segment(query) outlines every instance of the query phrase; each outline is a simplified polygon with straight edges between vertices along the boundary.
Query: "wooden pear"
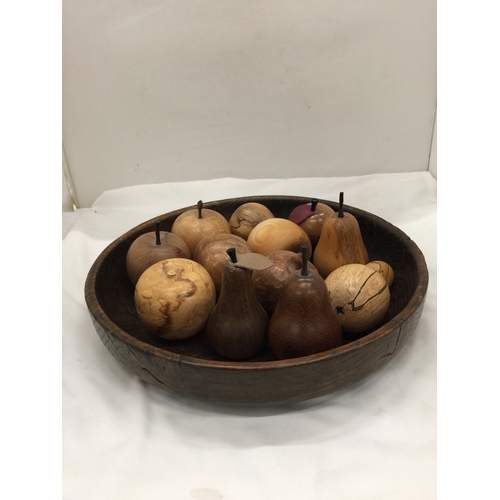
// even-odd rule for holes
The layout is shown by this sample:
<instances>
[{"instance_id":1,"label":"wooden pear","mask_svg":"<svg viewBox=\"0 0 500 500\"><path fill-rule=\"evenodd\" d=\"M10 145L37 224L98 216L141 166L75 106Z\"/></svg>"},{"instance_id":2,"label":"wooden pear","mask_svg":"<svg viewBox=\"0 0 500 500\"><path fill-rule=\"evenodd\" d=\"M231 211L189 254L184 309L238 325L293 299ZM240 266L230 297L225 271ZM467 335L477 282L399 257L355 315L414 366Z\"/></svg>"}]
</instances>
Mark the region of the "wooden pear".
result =
<instances>
[{"instance_id":1,"label":"wooden pear","mask_svg":"<svg viewBox=\"0 0 500 500\"><path fill-rule=\"evenodd\" d=\"M269 324L268 333L270 348L277 359L286 359L310 355L338 347L342 344L342 327L331 304L325 282L318 274L309 270L307 266L307 249L303 249L303 265L302 269L291 274L284 286L277 306L272 315Z\"/></svg>"},{"instance_id":2,"label":"wooden pear","mask_svg":"<svg viewBox=\"0 0 500 500\"><path fill-rule=\"evenodd\" d=\"M253 356L263 349L267 341L267 330L269 318L256 296L251 278L252 270L248 268L238 267L235 248L231 248L226 251L231 258L224 265L221 284L220 296L209 318L207 326L207 334L208 342L217 353L226 358L233 360L243 360Z\"/></svg>"},{"instance_id":3,"label":"wooden pear","mask_svg":"<svg viewBox=\"0 0 500 500\"><path fill-rule=\"evenodd\" d=\"M320 274L325 279L334 270L344 265L353 263L366 264L370 261L362 236L357 219L351 214L343 211L343 194L341 191L339 202L339 211L334 215L327 218L324 222L319 240L314 252L312 261Z\"/></svg>"}]
</instances>

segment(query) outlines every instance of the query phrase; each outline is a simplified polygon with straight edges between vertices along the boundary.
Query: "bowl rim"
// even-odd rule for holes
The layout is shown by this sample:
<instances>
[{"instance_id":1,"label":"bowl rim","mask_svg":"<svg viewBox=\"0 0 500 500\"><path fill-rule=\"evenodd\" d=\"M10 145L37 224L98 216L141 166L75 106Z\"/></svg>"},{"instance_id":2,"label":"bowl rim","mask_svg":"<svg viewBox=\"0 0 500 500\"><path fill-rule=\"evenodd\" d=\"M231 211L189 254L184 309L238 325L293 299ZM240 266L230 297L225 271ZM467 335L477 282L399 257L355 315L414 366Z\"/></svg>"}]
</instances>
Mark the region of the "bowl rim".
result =
<instances>
[{"instance_id":1,"label":"bowl rim","mask_svg":"<svg viewBox=\"0 0 500 500\"><path fill-rule=\"evenodd\" d=\"M393 318L365 336L333 349L310 355L282 360L258 361L237 361L204 359L177 353L154 346L138 339L121 328L108 317L98 301L95 289L96 279L100 268L107 257L114 249L142 229L154 224L154 222L196 207L195 204L156 216L132 228L114 240L104 248L92 265L87 275L84 286L85 300L89 311L94 320L111 335L127 345L145 353L168 362L187 364L199 367L226 370L240 370L244 371L285 369L320 362L337 357L377 341L405 322L417 309L425 299L428 286L429 274L424 255L414 241L400 229L387 221L376 215L358 208L344 205L344 210L359 213L367 217L374 218L390 232L394 233L401 239L407 239L406 243L417 264L418 276L416 287L406 306ZM310 202L311 198L307 197L288 195L258 195L223 199L204 203L204 207L211 208L224 203L239 201L243 203L257 200L289 200ZM332 201L319 199L322 203L336 204Z\"/></svg>"}]
</instances>

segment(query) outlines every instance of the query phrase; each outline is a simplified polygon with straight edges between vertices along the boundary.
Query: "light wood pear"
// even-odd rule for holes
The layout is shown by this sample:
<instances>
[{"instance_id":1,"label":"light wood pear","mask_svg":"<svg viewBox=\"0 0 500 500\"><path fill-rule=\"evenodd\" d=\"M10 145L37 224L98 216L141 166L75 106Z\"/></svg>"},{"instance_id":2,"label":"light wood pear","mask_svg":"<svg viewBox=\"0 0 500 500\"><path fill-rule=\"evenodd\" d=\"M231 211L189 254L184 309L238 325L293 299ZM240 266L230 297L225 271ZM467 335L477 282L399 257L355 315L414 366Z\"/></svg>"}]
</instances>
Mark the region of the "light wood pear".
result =
<instances>
[{"instance_id":1,"label":"light wood pear","mask_svg":"<svg viewBox=\"0 0 500 500\"><path fill-rule=\"evenodd\" d=\"M363 240L358 222L354 216L348 213L343 211L343 194L341 191L340 196L339 211L333 216L328 217L324 222L319 240L314 252L312 261L315 266L322 277L325 278L334 270L344 265L353 263L366 264L369 260L369 256Z\"/></svg>"}]
</instances>

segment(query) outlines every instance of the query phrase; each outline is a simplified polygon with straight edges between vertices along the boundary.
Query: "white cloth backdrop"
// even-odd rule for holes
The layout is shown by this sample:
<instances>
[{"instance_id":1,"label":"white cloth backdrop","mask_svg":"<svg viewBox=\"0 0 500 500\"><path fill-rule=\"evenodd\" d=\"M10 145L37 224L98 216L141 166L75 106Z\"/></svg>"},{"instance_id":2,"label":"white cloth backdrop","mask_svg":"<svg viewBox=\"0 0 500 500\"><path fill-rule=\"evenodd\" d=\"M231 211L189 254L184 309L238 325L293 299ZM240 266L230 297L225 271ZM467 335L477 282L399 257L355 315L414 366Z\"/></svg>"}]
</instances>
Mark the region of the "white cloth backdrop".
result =
<instances>
[{"instance_id":1,"label":"white cloth backdrop","mask_svg":"<svg viewBox=\"0 0 500 500\"><path fill-rule=\"evenodd\" d=\"M276 498L318 500L435 499L436 489L436 180L427 172L380 174L356 177L258 180L223 179L127 187L103 193L90 208L62 215L66 234L63 240L63 499L68 500L110 499L249 500ZM345 203L373 213L398 226L416 242L426 257L430 278L426 304L418 328L401 353L369 377L335 393L303 403L267 408L225 407L171 395L145 383L127 371L104 347L93 327L84 299L84 284L88 270L101 251L118 236L142 222L175 209L217 199L255 195L296 195L337 200L340 190L345 192Z\"/></svg>"}]
</instances>

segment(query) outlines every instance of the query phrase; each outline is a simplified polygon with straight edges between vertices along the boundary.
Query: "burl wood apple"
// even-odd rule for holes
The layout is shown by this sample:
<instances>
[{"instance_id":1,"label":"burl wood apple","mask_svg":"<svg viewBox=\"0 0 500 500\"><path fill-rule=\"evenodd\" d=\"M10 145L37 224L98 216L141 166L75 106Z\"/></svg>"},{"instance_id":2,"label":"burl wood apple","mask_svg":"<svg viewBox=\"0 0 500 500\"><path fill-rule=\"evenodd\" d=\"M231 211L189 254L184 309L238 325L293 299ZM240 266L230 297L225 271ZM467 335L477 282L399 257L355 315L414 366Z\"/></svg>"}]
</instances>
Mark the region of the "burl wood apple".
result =
<instances>
[{"instance_id":1,"label":"burl wood apple","mask_svg":"<svg viewBox=\"0 0 500 500\"><path fill-rule=\"evenodd\" d=\"M140 319L159 336L166 339L183 339L194 335L204 327L215 304L216 300L215 286L208 272L198 263L192 260L176 258L161 261L146 269L137 282L134 295L135 306Z\"/></svg>"},{"instance_id":2,"label":"burl wood apple","mask_svg":"<svg viewBox=\"0 0 500 500\"><path fill-rule=\"evenodd\" d=\"M387 262L379 260L375 260L368 263L366 265L374 269L380 273L386 280L389 287L391 287L394 280L394 270Z\"/></svg>"},{"instance_id":3,"label":"burl wood apple","mask_svg":"<svg viewBox=\"0 0 500 500\"><path fill-rule=\"evenodd\" d=\"M234 211L229 220L229 223L232 233L241 237L246 240L254 227L261 222L274 217L273 213L265 206L263 204L254 202L249 202L241 205Z\"/></svg>"},{"instance_id":4,"label":"burl wood apple","mask_svg":"<svg viewBox=\"0 0 500 500\"><path fill-rule=\"evenodd\" d=\"M390 290L385 278L377 271L367 265L359 264L350 264L340 267L333 271L325 280L331 303L342 325L343 331L351 333L362 333L378 325L386 315L390 304Z\"/></svg>"}]
</instances>

